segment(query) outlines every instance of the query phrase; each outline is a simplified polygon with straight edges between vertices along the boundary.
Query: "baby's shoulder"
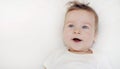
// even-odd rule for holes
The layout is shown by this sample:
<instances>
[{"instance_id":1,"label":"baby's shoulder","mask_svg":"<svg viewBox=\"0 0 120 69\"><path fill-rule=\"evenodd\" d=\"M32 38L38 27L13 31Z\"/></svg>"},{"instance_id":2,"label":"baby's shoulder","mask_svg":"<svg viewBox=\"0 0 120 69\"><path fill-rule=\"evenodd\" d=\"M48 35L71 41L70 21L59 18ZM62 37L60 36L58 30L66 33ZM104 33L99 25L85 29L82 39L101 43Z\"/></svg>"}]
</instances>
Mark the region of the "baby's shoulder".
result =
<instances>
[{"instance_id":1,"label":"baby's shoulder","mask_svg":"<svg viewBox=\"0 0 120 69\"><path fill-rule=\"evenodd\" d=\"M60 49L55 49L53 50L52 50L46 58L43 64L45 65L43 66L49 66L51 63L52 61L52 63L57 60L60 56L64 54L64 50Z\"/></svg>"},{"instance_id":2,"label":"baby's shoulder","mask_svg":"<svg viewBox=\"0 0 120 69\"><path fill-rule=\"evenodd\" d=\"M96 56L95 56L98 63L97 63L100 68L101 69L112 69L111 65L110 60L107 55L106 55L102 53L98 53L100 54L96 54Z\"/></svg>"},{"instance_id":3,"label":"baby's shoulder","mask_svg":"<svg viewBox=\"0 0 120 69\"><path fill-rule=\"evenodd\" d=\"M109 58L104 54L102 53L97 53L95 54L94 55L96 59L102 61L100 60L105 60Z\"/></svg>"},{"instance_id":4,"label":"baby's shoulder","mask_svg":"<svg viewBox=\"0 0 120 69\"><path fill-rule=\"evenodd\" d=\"M61 49L57 48L53 50L49 53L50 55L49 56L59 57L60 55L64 54L64 49Z\"/></svg>"}]
</instances>

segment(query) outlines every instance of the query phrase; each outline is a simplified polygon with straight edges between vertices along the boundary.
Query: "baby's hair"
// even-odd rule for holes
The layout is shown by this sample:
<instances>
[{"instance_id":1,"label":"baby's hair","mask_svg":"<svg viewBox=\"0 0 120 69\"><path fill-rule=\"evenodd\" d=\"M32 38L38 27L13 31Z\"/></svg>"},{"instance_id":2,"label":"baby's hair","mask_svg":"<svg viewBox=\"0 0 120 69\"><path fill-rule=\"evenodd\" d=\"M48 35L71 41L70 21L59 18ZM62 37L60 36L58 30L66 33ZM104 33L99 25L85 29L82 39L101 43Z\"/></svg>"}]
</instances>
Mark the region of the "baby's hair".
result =
<instances>
[{"instance_id":1,"label":"baby's hair","mask_svg":"<svg viewBox=\"0 0 120 69\"><path fill-rule=\"evenodd\" d=\"M67 3L68 7L67 11L65 16L66 16L68 12L75 10L83 10L93 13L95 17L95 32L97 35L98 29L98 16L94 9L89 6L88 7L89 3L86 4L78 2L79 1L72 1Z\"/></svg>"}]
</instances>

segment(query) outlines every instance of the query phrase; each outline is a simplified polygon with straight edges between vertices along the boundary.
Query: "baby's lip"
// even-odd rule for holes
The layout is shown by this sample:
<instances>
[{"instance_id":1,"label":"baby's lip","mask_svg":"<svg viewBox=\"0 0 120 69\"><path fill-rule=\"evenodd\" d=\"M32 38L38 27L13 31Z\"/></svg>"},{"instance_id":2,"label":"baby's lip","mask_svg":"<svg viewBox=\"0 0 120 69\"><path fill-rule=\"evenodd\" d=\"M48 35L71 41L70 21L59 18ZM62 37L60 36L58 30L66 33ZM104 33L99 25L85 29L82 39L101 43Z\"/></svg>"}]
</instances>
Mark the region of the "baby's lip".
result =
<instances>
[{"instance_id":1,"label":"baby's lip","mask_svg":"<svg viewBox=\"0 0 120 69\"><path fill-rule=\"evenodd\" d=\"M73 38L72 40L75 42L81 42L83 40L79 38Z\"/></svg>"}]
</instances>

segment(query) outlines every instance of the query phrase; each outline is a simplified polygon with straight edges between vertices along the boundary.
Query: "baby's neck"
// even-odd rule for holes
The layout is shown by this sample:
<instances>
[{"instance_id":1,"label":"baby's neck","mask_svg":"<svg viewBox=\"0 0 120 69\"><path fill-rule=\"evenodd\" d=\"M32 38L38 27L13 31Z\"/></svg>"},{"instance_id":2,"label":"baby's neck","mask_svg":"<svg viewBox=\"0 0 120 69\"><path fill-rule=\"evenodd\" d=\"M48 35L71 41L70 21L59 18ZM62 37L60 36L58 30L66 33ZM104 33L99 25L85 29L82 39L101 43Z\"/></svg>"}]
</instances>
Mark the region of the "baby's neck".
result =
<instances>
[{"instance_id":1,"label":"baby's neck","mask_svg":"<svg viewBox=\"0 0 120 69\"><path fill-rule=\"evenodd\" d=\"M93 51L90 49L82 51L83 50L80 51L68 49L68 51L69 51L76 54L93 54Z\"/></svg>"}]
</instances>

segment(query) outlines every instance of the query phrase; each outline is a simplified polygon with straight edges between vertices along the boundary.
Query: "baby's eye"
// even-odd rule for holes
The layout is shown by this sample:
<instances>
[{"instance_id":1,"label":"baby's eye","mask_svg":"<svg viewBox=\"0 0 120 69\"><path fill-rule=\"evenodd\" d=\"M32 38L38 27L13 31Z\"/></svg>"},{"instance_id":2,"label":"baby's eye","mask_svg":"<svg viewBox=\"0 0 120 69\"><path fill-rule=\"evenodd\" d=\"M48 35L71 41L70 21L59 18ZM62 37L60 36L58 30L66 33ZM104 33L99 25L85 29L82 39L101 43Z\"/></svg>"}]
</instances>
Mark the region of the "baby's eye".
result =
<instances>
[{"instance_id":1,"label":"baby's eye","mask_svg":"<svg viewBox=\"0 0 120 69\"><path fill-rule=\"evenodd\" d=\"M75 25L72 24L68 25L68 27L75 27L73 26Z\"/></svg>"},{"instance_id":2,"label":"baby's eye","mask_svg":"<svg viewBox=\"0 0 120 69\"><path fill-rule=\"evenodd\" d=\"M89 29L89 27L85 25L81 27L84 29Z\"/></svg>"}]
</instances>

